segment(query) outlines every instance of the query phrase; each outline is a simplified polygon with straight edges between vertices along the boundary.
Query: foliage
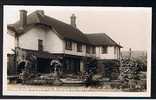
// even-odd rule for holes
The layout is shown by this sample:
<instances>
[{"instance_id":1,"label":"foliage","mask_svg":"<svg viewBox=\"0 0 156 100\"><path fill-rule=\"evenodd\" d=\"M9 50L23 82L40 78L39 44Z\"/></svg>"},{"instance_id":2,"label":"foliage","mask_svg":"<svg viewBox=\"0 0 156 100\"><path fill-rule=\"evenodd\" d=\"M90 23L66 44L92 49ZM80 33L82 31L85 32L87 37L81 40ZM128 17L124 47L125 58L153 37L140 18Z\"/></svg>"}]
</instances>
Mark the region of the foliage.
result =
<instances>
[{"instance_id":1,"label":"foliage","mask_svg":"<svg viewBox=\"0 0 156 100\"><path fill-rule=\"evenodd\" d=\"M137 58L136 61L138 64L140 72L141 71L142 71L146 72L147 70L147 55L146 57L144 56L140 57L142 58Z\"/></svg>"},{"instance_id":2,"label":"foliage","mask_svg":"<svg viewBox=\"0 0 156 100\"><path fill-rule=\"evenodd\" d=\"M104 77L110 78L110 80L116 79L117 72L118 74L119 72L119 68L120 64L118 60L105 60L107 61L103 62L104 70L105 70L104 73Z\"/></svg>"},{"instance_id":3,"label":"foliage","mask_svg":"<svg viewBox=\"0 0 156 100\"><path fill-rule=\"evenodd\" d=\"M139 61L134 59L127 58L125 59L121 59L120 73L119 78L120 79L122 83L122 87L127 88L130 90L132 90L136 89L138 85L141 85L139 84L138 84L141 79L140 75L141 71L142 70L140 70L142 66Z\"/></svg>"}]
</instances>

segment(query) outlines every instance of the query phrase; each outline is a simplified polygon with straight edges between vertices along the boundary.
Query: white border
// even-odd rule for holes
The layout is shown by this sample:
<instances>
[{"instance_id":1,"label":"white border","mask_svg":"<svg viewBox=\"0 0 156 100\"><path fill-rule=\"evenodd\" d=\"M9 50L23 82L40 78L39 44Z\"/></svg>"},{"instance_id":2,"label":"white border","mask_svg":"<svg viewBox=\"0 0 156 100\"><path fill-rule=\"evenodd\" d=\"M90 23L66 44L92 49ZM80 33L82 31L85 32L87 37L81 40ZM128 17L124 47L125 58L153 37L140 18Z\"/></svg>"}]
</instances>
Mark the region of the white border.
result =
<instances>
[{"instance_id":1,"label":"white border","mask_svg":"<svg viewBox=\"0 0 156 100\"><path fill-rule=\"evenodd\" d=\"M25 96L92 96L90 97L94 96L105 97L103 96L120 97L150 97L151 95L151 34L149 34L148 43L149 46L147 52L148 61L147 66L148 64L147 69L147 91L145 92L85 92L85 94L82 90L82 92L75 92L71 91L73 92L65 91L8 91L7 88L7 55L5 49L7 44L6 43L7 39L6 41L5 34L7 34L7 23L5 21L5 16L3 22L3 28L4 30L3 35L4 33L3 38L3 95L8 95ZM152 22L152 8L148 8L150 7L146 8L148 9L151 15L151 24ZM9 5L6 5L3 7L4 9L5 12L5 8ZM77 7L78 9L81 8L86 8L84 7ZM104 7L107 8L116 8L114 7ZM118 9L123 7L117 7ZM152 32L151 30L153 29L150 29L150 33ZM132 8L136 8L134 7L129 7ZM41 6L39 7L43 7L45 6ZM55 6L56 8L59 6ZM142 8L144 7L140 7L138 8ZM150 26L151 28L153 27L151 26ZM30 7L29 5L28 7ZM91 6L90 8L92 8ZM128 6L127 8L129 8Z\"/></svg>"}]
</instances>

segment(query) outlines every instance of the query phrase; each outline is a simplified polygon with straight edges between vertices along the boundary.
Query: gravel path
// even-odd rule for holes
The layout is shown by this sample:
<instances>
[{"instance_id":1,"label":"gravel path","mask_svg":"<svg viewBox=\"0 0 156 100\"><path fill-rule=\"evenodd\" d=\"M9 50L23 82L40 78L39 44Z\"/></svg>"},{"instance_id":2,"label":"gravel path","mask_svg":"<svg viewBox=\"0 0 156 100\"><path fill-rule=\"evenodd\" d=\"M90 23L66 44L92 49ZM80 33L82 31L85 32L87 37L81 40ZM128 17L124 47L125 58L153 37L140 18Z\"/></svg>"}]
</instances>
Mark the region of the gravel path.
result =
<instances>
[{"instance_id":1,"label":"gravel path","mask_svg":"<svg viewBox=\"0 0 156 100\"><path fill-rule=\"evenodd\" d=\"M111 92L119 92L122 90L118 89L111 89L111 87L109 86L105 86L97 88L98 87L92 87L78 86L52 86L38 85L29 85L15 84L8 84L7 87L8 90L11 91L55 91L53 90L58 91L96 91Z\"/></svg>"}]
</instances>

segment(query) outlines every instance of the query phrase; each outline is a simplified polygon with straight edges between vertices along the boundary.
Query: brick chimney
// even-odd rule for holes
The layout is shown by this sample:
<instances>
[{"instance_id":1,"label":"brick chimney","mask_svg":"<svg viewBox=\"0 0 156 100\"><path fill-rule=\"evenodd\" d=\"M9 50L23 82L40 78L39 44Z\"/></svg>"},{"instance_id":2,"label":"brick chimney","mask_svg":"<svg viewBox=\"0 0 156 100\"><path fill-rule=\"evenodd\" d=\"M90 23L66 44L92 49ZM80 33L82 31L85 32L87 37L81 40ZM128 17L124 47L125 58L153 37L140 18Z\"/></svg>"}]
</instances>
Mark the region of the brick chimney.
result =
<instances>
[{"instance_id":1,"label":"brick chimney","mask_svg":"<svg viewBox=\"0 0 156 100\"><path fill-rule=\"evenodd\" d=\"M27 11L25 10L20 10L20 22L21 28L24 28L27 23Z\"/></svg>"},{"instance_id":2,"label":"brick chimney","mask_svg":"<svg viewBox=\"0 0 156 100\"><path fill-rule=\"evenodd\" d=\"M72 14L71 19L71 25L76 28L76 18L75 14Z\"/></svg>"}]
</instances>

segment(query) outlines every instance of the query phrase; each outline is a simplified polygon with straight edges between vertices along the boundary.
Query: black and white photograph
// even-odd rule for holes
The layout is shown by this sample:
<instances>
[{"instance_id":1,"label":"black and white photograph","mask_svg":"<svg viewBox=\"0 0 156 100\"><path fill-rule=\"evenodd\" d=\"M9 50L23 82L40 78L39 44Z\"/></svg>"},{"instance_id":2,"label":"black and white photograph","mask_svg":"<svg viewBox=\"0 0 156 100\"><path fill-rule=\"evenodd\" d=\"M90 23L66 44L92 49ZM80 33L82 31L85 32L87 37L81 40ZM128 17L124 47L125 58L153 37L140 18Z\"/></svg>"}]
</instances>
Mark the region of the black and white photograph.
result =
<instances>
[{"instance_id":1,"label":"black and white photograph","mask_svg":"<svg viewBox=\"0 0 156 100\"><path fill-rule=\"evenodd\" d=\"M3 38L3 95L30 96L94 96L123 97L127 96L134 97L150 97L151 89L151 45L152 7L87 7L65 6L67 7L59 6L27 6L5 5L4 8L3 31L4 29Z\"/></svg>"}]
</instances>

